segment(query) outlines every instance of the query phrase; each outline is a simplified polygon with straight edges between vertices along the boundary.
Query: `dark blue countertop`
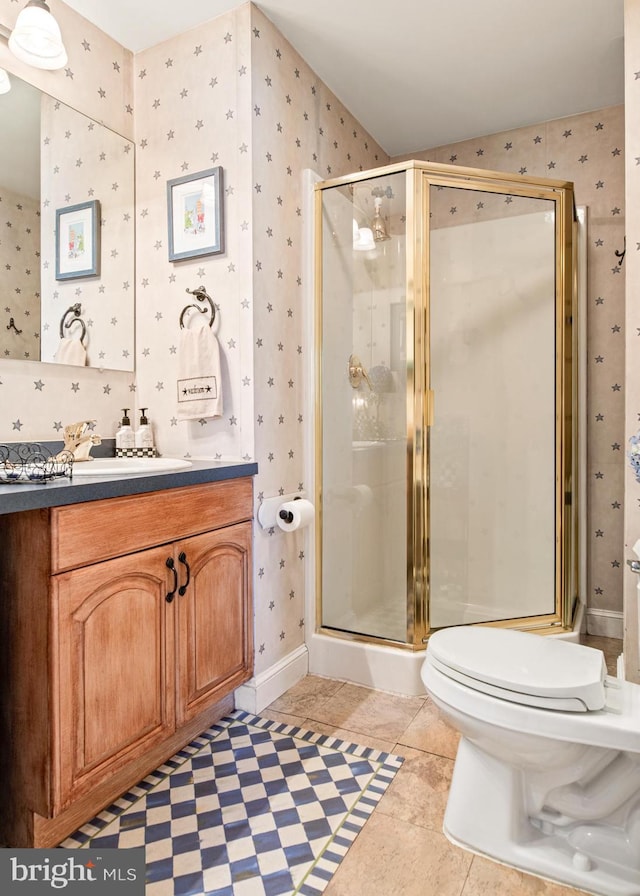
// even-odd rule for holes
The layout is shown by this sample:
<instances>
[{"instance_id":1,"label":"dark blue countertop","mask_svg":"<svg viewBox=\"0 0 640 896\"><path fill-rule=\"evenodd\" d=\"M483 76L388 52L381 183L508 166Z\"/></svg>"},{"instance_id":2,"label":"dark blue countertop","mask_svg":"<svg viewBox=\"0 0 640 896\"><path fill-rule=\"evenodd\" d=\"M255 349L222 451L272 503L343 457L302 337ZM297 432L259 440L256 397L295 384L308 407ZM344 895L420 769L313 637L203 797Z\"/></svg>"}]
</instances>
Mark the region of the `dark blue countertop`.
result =
<instances>
[{"instance_id":1,"label":"dark blue countertop","mask_svg":"<svg viewBox=\"0 0 640 896\"><path fill-rule=\"evenodd\" d=\"M0 484L0 515L28 510L63 506L86 502L194 485L255 475L259 470L256 462L230 462L207 460L191 460L192 467L173 471L131 474L125 477L115 476L77 476L70 479L62 477L46 483Z\"/></svg>"}]
</instances>

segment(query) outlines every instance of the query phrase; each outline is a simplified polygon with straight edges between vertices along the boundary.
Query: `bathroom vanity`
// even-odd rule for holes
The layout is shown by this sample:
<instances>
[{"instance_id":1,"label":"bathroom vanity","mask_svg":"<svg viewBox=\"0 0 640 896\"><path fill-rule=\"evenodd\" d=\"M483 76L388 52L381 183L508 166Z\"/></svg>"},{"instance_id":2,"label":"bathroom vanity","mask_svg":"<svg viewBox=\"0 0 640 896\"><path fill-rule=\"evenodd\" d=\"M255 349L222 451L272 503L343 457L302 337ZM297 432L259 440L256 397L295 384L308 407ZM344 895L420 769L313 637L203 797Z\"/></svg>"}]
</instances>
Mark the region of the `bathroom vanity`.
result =
<instances>
[{"instance_id":1,"label":"bathroom vanity","mask_svg":"<svg viewBox=\"0 0 640 896\"><path fill-rule=\"evenodd\" d=\"M4 798L0 824L1 845L14 847L49 846L57 844L234 707L232 691L251 676L253 663L251 571L254 464L196 466L192 470L124 480L83 478L81 483L4 488L0 493L0 611L2 646L2 755L0 773Z\"/></svg>"}]
</instances>

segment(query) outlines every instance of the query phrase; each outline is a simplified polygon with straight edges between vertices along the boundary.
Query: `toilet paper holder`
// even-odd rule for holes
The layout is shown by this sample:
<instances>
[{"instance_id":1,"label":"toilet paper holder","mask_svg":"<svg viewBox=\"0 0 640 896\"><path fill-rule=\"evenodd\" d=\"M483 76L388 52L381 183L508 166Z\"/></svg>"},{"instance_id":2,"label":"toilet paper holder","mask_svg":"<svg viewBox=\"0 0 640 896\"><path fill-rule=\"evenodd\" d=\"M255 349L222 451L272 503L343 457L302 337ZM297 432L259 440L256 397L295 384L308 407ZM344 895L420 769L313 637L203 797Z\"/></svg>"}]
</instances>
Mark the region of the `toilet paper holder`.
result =
<instances>
[{"instance_id":1,"label":"toilet paper holder","mask_svg":"<svg viewBox=\"0 0 640 896\"><path fill-rule=\"evenodd\" d=\"M288 502L306 497L305 492L285 495L264 499L259 506L257 514L258 522L263 529L268 529L277 526L277 521L282 505ZM284 510L285 517L279 517L286 521L291 522L286 518L290 515Z\"/></svg>"},{"instance_id":2,"label":"toilet paper holder","mask_svg":"<svg viewBox=\"0 0 640 896\"><path fill-rule=\"evenodd\" d=\"M279 510L278 515L280 519L288 523L293 522L294 517L292 512L283 508ZM293 500L295 501L298 500L302 500L301 496L297 495Z\"/></svg>"}]
</instances>

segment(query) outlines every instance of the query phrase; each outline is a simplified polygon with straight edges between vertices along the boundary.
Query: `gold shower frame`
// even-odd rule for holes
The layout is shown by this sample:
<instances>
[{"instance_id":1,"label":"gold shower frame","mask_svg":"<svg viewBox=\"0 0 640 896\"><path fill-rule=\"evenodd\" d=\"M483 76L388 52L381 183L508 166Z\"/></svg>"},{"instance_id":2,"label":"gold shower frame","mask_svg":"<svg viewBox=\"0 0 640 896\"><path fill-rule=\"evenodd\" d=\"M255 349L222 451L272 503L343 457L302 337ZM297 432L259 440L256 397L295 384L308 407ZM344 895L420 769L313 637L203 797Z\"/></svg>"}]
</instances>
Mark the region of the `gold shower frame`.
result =
<instances>
[{"instance_id":1,"label":"gold shower frame","mask_svg":"<svg viewBox=\"0 0 640 896\"><path fill-rule=\"evenodd\" d=\"M428 460L429 428L433 421L434 404L429 367L429 311L430 307L429 252L430 186L440 186L483 191L553 201L555 208L555 435L555 596L553 613L477 624L554 634L572 631L579 591L578 516L584 510L578 506L577 269L575 255L575 211L573 183L416 160L394 164L316 183L314 196L315 326L316 367L315 372L315 498L317 511L316 544L316 631L335 637L414 650L423 649L431 631L429 623L429 576L430 570ZM322 198L324 190L403 172L406 179L407 495L407 634L405 643L326 627L322 624L322 300Z\"/></svg>"}]
</instances>

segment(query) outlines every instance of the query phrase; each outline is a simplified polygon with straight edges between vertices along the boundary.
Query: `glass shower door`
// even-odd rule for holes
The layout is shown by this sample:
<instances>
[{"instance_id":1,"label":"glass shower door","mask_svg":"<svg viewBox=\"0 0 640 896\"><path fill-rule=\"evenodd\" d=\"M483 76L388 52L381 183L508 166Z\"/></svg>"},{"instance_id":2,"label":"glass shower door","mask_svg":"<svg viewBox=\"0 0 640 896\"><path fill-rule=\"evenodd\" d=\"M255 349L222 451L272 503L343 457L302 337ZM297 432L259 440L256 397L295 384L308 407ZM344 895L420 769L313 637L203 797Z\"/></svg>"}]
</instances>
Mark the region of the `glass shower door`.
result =
<instances>
[{"instance_id":1,"label":"glass shower door","mask_svg":"<svg viewBox=\"0 0 640 896\"><path fill-rule=\"evenodd\" d=\"M557 361L559 348L556 291L556 212L553 200L431 184L429 199L429 349L430 385L434 395L433 424L429 430L429 621L431 629L453 625L553 615L556 604L556 555L559 526L557 507L558 429Z\"/></svg>"},{"instance_id":2,"label":"glass shower door","mask_svg":"<svg viewBox=\"0 0 640 896\"><path fill-rule=\"evenodd\" d=\"M432 630L452 625L493 623L546 633L569 629L579 591L577 463L577 325L573 237L573 189L568 183L433 163L409 162L316 185L317 285L316 501L320 525L316 526L317 630L353 640L373 640L421 651Z\"/></svg>"},{"instance_id":3,"label":"glass shower door","mask_svg":"<svg viewBox=\"0 0 640 896\"><path fill-rule=\"evenodd\" d=\"M322 605L320 626L343 633L405 643L407 636L407 402L405 173L399 172L322 190L322 235L321 348L320 369L322 517L321 570Z\"/></svg>"}]
</instances>

